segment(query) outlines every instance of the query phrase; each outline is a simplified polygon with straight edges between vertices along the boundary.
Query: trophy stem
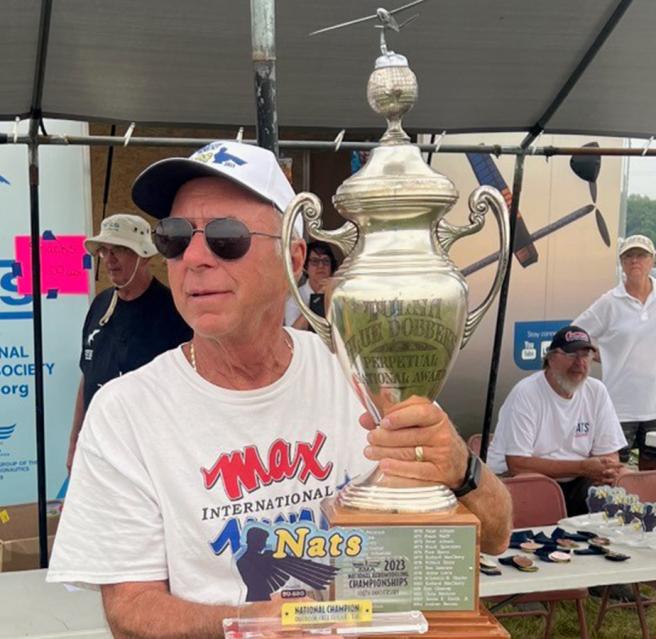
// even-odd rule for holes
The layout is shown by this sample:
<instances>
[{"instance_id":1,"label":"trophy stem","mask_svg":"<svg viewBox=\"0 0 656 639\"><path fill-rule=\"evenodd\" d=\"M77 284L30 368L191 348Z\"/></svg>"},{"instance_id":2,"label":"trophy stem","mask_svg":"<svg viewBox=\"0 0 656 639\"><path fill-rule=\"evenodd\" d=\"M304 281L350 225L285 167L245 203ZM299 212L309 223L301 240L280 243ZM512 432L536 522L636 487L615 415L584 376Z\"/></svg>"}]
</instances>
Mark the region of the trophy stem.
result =
<instances>
[{"instance_id":1,"label":"trophy stem","mask_svg":"<svg viewBox=\"0 0 656 639\"><path fill-rule=\"evenodd\" d=\"M432 484L418 480L386 475L377 467L369 473L358 477L341 489L337 497L339 505L353 509L405 513L443 512L447 514L457 506L457 500L452 492L447 486L440 484Z\"/></svg>"}]
</instances>

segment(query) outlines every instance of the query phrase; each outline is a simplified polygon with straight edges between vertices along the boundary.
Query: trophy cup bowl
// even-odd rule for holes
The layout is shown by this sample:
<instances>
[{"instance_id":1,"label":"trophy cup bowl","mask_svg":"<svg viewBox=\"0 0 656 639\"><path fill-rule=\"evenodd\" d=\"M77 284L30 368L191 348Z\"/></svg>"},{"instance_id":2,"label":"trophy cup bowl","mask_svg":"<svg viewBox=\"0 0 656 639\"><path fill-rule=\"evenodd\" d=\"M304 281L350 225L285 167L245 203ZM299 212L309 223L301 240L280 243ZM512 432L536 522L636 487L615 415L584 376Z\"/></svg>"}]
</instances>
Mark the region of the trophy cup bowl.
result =
<instances>
[{"instance_id":1,"label":"trophy cup bowl","mask_svg":"<svg viewBox=\"0 0 656 639\"><path fill-rule=\"evenodd\" d=\"M332 200L336 208L348 221L338 230L322 230L321 203L312 193L299 193L284 213L282 233L286 271L292 295L315 332L337 356L344 373L367 410L379 421L391 407L411 396L423 396L434 402L447 378L457 354L467 342L500 288L509 257L508 213L503 198L494 188L483 186L474 191L469 200L469 225L451 226L443 217L459 198L453 182L425 164L418 147L411 144L401 125L401 117L413 105L417 95L416 80L404 57L391 52L378 58L367 89L370 106L387 118L388 128L363 168L341 184ZM354 509L418 513L452 510L458 501L447 486L386 475L377 468L369 474L355 479L338 494L339 504ZM331 281L325 300L326 319L314 314L302 300L293 274L290 255L294 219L302 213L309 236L338 245L346 257ZM498 223L501 248L497 273L488 295L476 309L468 310L468 285L448 256L448 249L457 239L481 230L487 210L492 210Z\"/></svg>"}]
</instances>

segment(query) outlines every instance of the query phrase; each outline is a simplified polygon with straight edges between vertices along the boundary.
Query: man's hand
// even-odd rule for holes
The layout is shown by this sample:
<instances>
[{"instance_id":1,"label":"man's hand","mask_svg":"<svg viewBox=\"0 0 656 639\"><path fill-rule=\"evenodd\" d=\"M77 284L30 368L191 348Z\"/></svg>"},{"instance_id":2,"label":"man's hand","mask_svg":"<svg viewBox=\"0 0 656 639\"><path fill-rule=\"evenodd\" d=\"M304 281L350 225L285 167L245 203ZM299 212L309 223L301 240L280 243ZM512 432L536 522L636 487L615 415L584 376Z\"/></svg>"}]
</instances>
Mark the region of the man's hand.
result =
<instances>
[{"instance_id":1,"label":"man's hand","mask_svg":"<svg viewBox=\"0 0 656 639\"><path fill-rule=\"evenodd\" d=\"M427 399L414 396L393 406L387 411L378 429L371 414L366 413L360 419L361 425L370 431L367 436L369 445L365 450L365 456L369 459L379 461L380 470L390 475L444 484L454 490L462 485L466 472L468 457L468 451L465 443L457 433L445 412ZM493 554L501 554L507 547L512 526L511 499L507 490L500 480L483 464L478 488L463 496L460 502L479 518L481 525L481 551ZM421 447L422 461L417 461L417 447Z\"/></svg>"},{"instance_id":2,"label":"man's hand","mask_svg":"<svg viewBox=\"0 0 656 639\"><path fill-rule=\"evenodd\" d=\"M255 617L280 617L282 603L289 602L312 601L308 598L283 600L279 594L274 594L270 601L253 603L244 607L221 605L200 604L184 600L170 594L168 582L164 580L151 582L132 582L102 585L101 589L105 614L115 639L161 639L165 637L192 637L196 639L215 639L222 636L223 619L242 616Z\"/></svg>"},{"instance_id":3,"label":"man's hand","mask_svg":"<svg viewBox=\"0 0 656 639\"><path fill-rule=\"evenodd\" d=\"M624 467L622 463L609 457L590 457L582 462L582 474L593 481L593 483L602 484L612 484L622 473Z\"/></svg>"},{"instance_id":4,"label":"man's hand","mask_svg":"<svg viewBox=\"0 0 656 639\"><path fill-rule=\"evenodd\" d=\"M369 445L365 450L365 455L368 459L379 461L380 470L391 475L444 484L452 489L460 488L466 472L468 453L466 445L457 433L445 412L435 404L422 397L414 396L392 407L382 420L379 429L370 414L366 413L360 417L360 424L370 431L367 437ZM417 461L416 446L422 449L424 461Z\"/></svg>"}]
</instances>

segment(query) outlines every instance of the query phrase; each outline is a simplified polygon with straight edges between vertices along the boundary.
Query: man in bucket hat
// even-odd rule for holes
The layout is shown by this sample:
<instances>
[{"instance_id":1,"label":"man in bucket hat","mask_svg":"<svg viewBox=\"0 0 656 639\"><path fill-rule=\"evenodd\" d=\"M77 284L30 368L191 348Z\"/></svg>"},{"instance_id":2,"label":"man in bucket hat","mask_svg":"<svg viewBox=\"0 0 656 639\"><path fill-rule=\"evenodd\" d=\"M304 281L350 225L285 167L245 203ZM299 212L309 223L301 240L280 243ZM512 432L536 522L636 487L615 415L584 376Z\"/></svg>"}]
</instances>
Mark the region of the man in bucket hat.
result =
<instances>
[{"instance_id":1,"label":"man in bucket hat","mask_svg":"<svg viewBox=\"0 0 656 639\"><path fill-rule=\"evenodd\" d=\"M415 397L393 407L375 431L372 415L366 414L334 358L315 334L282 327L287 289L281 245L282 213L295 195L272 152L232 141L216 141L190 156L157 162L137 178L132 197L141 208L161 219L153 236L159 251L166 257L170 286L179 311L194 331L192 341L109 385L97 394L83 429L64 515L59 525L48 580L100 584L108 622L117 637L213 637L219 635L224 617L279 615L286 581L279 576L266 583L270 600L250 604L247 613L238 609L247 588L234 563L243 549L248 526L277 522L321 525L320 503L350 478L372 468L372 462L380 460L385 473L448 485L481 520L481 548L496 554L506 548L511 524L509 496L503 484L467 448L446 415L436 404ZM301 273L307 248L299 236L292 242L290 258L297 277Z\"/></svg>"},{"instance_id":2,"label":"man in bucket hat","mask_svg":"<svg viewBox=\"0 0 656 639\"><path fill-rule=\"evenodd\" d=\"M569 516L574 516L587 512L585 500L589 486L593 484L612 484L623 470L617 454L626 441L606 388L599 380L588 377L590 361L596 351L587 332L578 326L570 325L561 329L555 334L544 358L543 369L522 380L513 388L500 409L497 427L489 452L488 463L497 474L536 472L556 479L563 490Z\"/></svg>"},{"instance_id":3,"label":"man in bucket hat","mask_svg":"<svg viewBox=\"0 0 656 639\"><path fill-rule=\"evenodd\" d=\"M83 326L80 365L82 376L77 395L67 457L67 466L70 472L78 438L86 411L96 391L107 382L152 360L156 356L191 338L191 331L176 311L169 289L151 275L148 262L158 252L151 239L151 230L147 222L139 216L127 214L115 214L102 220L100 233L85 240L85 247L92 255L100 257L113 286L99 293L91 304Z\"/></svg>"}]
</instances>

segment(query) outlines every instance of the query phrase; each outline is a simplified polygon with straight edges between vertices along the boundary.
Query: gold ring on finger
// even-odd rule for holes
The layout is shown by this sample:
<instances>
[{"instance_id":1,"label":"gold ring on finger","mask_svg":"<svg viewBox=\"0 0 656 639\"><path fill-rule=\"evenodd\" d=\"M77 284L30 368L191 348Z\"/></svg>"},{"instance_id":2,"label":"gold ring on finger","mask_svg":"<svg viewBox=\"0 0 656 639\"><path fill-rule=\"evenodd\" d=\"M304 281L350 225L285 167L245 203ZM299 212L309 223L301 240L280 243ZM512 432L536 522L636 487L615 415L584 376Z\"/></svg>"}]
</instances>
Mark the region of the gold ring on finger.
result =
<instances>
[{"instance_id":1,"label":"gold ring on finger","mask_svg":"<svg viewBox=\"0 0 656 639\"><path fill-rule=\"evenodd\" d=\"M414 450L415 450L415 460L418 462L423 462L425 458L424 457L424 451L422 446L416 446Z\"/></svg>"}]
</instances>

